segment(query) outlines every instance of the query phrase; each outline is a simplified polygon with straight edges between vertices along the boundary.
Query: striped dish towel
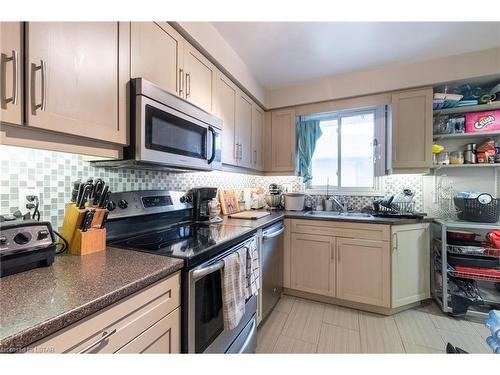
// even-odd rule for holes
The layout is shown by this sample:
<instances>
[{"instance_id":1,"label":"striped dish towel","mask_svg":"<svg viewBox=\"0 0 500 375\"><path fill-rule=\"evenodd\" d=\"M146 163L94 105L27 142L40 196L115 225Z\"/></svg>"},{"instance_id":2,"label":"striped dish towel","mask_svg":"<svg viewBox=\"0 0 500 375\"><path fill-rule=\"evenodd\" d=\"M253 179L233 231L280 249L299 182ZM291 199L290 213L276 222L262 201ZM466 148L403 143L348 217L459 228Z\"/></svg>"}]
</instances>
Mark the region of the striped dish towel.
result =
<instances>
[{"instance_id":1,"label":"striped dish towel","mask_svg":"<svg viewBox=\"0 0 500 375\"><path fill-rule=\"evenodd\" d=\"M245 301L247 281L247 249L244 247L224 258L224 267L222 273L222 299L223 311L224 329L231 330L237 327L245 312Z\"/></svg>"},{"instance_id":2,"label":"striped dish towel","mask_svg":"<svg viewBox=\"0 0 500 375\"><path fill-rule=\"evenodd\" d=\"M253 295L257 295L260 287L260 266L258 250L256 241L254 238L250 243L246 249L246 288L245 293L247 299Z\"/></svg>"}]
</instances>

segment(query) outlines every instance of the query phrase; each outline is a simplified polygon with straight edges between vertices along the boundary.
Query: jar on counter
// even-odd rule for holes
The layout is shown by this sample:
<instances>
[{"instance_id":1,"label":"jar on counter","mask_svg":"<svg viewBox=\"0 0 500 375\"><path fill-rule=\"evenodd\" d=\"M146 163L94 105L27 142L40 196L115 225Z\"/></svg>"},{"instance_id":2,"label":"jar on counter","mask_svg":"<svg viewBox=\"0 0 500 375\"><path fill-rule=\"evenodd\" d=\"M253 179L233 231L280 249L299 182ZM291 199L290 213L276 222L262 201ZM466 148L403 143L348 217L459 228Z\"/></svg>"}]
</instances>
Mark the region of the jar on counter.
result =
<instances>
[{"instance_id":1,"label":"jar on counter","mask_svg":"<svg viewBox=\"0 0 500 375\"><path fill-rule=\"evenodd\" d=\"M474 143L470 143L466 145L466 150L464 153L464 163L467 164L475 164L477 163L476 158L476 144Z\"/></svg>"},{"instance_id":2,"label":"jar on counter","mask_svg":"<svg viewBox=\"0 0 500 375\"><path fill-rule=\"evenodd\" d=\"M445 151L441 152L442 153L437 154L437 157L438 165L448 165L450 164L449 153Z\"/></svg>"},{"instance_id":3,"label":"jar on counter","mask_svg":"<svg viewBox=\"0 0 500 375\"><path fill-rule=\"evenodd\" d=\"M452 151L454 152L450 152L449 158L450 164L464 164L464 152L462 151Z\"/></svg>"}]
</instances>

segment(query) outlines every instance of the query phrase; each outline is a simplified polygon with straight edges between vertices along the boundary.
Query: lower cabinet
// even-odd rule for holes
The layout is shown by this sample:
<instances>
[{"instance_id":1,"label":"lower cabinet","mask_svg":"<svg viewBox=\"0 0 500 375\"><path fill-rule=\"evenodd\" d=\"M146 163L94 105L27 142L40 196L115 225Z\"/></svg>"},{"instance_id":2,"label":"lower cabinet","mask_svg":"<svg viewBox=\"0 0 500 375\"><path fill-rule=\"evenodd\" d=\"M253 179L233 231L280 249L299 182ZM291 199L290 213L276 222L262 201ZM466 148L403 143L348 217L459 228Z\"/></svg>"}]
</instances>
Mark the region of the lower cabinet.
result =
<instances>
[{"instance_id":1,"label":"lower cabinet","mask_svg":"<svg viewBox=\"0 0 500 375\"><path fill-rule=\"evenodd\" d=\"M42 353L180 353L180 274L176 274L140 291L57 332L33 344L27 352Z\"/></svg>"},{"instance_id":2,"label":"lower cabinet","mask_svg":"<svg viewBox=\"0 0 500 375\"><path fill-rule=\"evenodd\" d=\"M291 263L292 267L291 276L291 288L316 294L335 297L335 237L303 234L297 234L293 233L291 241Z\"/></svg>"},{"instance_id":3,"label":"lower cabinet","mask_svg":"<svg viewBox=\"0 0 500 375\"><path fill-rule=\"evenodd\" d=\"M417 224L413 225L392 226L392 233L391 255L392 269L392 307L395 308L419 301L430 297L430 268L429 233L428 224Z\"/></svg>"},{"instance_id":4,"label":"lower cabinet","mask_svg":"<svg viewBox=\"0 0 500 375\"><path fill-rule=\"evenodd\" d=\"M337 282L336 297L340 299L372 305L384 307L390 307L391 302L390 297L390 246L388 242L372 240L365 240L346 238L337 238Z\"/></svg>"}]
</instances>

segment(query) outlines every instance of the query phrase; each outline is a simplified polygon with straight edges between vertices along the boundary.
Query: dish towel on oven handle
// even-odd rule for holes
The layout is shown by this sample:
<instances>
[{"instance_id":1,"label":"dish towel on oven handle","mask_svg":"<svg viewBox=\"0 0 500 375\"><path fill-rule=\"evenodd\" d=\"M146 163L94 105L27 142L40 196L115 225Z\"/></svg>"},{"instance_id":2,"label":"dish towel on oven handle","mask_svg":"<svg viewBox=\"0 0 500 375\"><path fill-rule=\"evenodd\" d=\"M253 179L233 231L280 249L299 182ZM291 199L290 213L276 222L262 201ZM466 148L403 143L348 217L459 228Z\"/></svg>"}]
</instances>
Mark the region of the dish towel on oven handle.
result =
<instances>
[{"instance_id":1,"label":"dish towel on oven handle","mask_svg":"<svg viewBox=\"0 0 500 375\"><path fill-rule=\"evenodd\" d=\"M245 313L245 306L247 282L247 251L246 247L242 247L241 249L224 258L224 267L222 271L222 296L224 330L231 330L237 327L241 319Z\"/></svg>"},{"instance_id":2,"label":"dish towel on oven handle","mask_svg":"<svg viewBox=\"0 0 500 375\"><path fill-rule=\"evenodd\" d=\"M260 266L258 250L257 246L257 242L254 238L247 247L246 256L247 256L246 263L246 299L253 295L257 295L260 287Z\"/></svg>"}]
</instances>

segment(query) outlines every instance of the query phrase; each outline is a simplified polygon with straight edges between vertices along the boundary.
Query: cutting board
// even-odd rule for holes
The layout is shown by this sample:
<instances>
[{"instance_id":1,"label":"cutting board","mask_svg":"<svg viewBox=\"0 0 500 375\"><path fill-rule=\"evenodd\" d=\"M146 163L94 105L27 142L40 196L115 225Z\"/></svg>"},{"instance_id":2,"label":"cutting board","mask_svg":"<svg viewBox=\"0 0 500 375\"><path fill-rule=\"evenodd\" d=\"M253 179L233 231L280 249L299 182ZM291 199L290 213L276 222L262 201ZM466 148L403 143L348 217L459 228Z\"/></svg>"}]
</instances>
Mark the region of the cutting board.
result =
<instances>
[{"instance_id":1,"label":"cutting board","mask_svg":"<svg viewBox=\"0 0 500 375\"><path fill-rule=\"evenodd\" d=\"M229 215L230 218L248 219L252 220L256 220L266 216L270 215L270 212L256 211L243 211L241 212Z\"/></svg>"},{"instance_id":2,"label":"cutting board","mask_svg":"<svg viewBox=\"0 0 500 375\"><path fill-rule=\"evenodd\" d=\"M233 214L240 211L239 206L237 194L234 189L219 189L219 198L223 215L228 215Z\"/></svg>"}]
</instances>

